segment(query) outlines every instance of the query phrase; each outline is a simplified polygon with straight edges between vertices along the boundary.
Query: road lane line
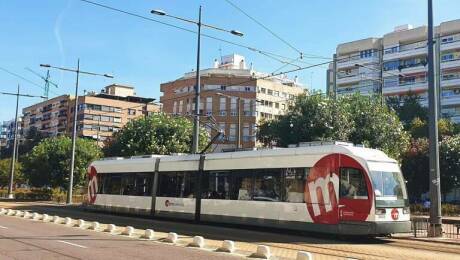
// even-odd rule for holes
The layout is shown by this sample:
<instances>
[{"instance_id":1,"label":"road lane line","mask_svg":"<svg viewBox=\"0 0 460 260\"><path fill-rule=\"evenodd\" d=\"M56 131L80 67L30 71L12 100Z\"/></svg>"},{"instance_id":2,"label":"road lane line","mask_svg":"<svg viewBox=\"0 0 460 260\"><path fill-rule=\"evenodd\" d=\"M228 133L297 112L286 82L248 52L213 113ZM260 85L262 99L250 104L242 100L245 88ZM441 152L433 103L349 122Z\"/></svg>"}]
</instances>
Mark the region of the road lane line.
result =
<instances>
[{"instance_id":1,"label":"road lane line","mask_svg":"<svg viewBox=\"0 0 460 260\"><path fill-rule=\"evenodd\" d=\"M4 229L8 229L8 227L2 226L0 224L0 228Z\"/></svg>"},{"instance_id":2,"label":"road lane line","mask_svg":"<svg viewBox=\"0 0 460 260\"><path fill-rule=\"evenodd\" d=\"M56 241L59 242L74 246L82 248L88 248L85 246L81 245L65 241L61 240Z\"/></svg>"}]
</instances>

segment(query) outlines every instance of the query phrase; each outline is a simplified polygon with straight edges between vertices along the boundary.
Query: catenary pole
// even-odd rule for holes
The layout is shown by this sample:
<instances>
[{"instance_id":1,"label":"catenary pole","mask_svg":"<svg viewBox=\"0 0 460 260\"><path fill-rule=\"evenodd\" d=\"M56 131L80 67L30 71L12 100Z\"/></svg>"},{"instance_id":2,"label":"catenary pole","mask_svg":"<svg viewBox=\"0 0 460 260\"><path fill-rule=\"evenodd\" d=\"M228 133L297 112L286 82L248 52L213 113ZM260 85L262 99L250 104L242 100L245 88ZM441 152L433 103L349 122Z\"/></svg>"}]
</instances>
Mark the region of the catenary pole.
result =
<instances>
[{"instance_id":1,"label":"catenary pole","mask_svg":"<svg viewBox=\"0 0 460 260\"><path fill-rule=\"evenodd\" d=\"M202 8L200 5L199 10L199 17L197 25L198 26L197 43L197 62L196 69L195 104L195 112L193 124L193 130L192 149L192 153L198 153L199 139L199 127L200 105L200 83L201 85L200 78L200 56L201 42L200 44L201 36L201 24L202 26L201 19Z\"/></svg>"},{"instance_id":2,"label":"catenary pole","mask_svg":"<svg viewBox=\"0 0 460 260\"><path fill-rule=\"evenodd\" d=\"M437 237L442 235L441 228L442 223L441 210L440 178L439 159L438 132L437 123L438 125L437 100L437 88L435 84L434 50L433 33L433 8L432 0L428 0L428 77L429 110L429 168L430 182L429 187L431 203L430 206L430 230L429 235L433 237Z\"/></svg>"},{"instance_id":3,"label":"catenary pole","mask_svg":"<svg viewBox=\"0 0 460 260\"><path fill-rule=\"evenodd\" d=\"M14 131L13 146L12 159L11 157L10 170L9 182L8 191L8 196L9 200L14 198L13 189L14 176L15 168L15 163L17 142L18 122L18 109L20 92L20 88L19 83L17 87L16 102L15 118L14 125Z\"/></svg>"}]
</instances>

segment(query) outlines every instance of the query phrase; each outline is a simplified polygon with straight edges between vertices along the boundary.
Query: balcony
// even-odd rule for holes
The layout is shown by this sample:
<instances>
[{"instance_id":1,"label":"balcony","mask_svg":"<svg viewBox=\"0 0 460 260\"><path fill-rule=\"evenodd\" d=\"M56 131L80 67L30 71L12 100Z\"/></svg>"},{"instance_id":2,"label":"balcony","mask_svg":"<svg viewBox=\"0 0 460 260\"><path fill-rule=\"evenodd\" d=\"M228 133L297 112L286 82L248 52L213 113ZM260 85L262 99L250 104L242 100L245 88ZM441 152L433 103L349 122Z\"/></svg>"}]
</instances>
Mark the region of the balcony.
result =
<instances>
[{"instance_id":1,"label":"balcony","mask_svg":"<svg viewBox=\"0 0 460 260\"><path fill-rule=\"evenodd\" d=\"M460 40L456 40L458 41L454 41L443 43L441 44L440 49L442 51L447 50L460 49Z\"/></svg>"},{"instance_id":2,"label":"balcony","mask_svg":"<svg viewBox=\"0 0 460 260\"><path fill-rule=\"evenodd\" d=\"M441 99L441 103L443 106L446 105L460 105L460 95L453 95L449 96L443 96Z\"/></svg>"},{"instance_id":3,"label":"balcony","mask_svg":"<svg viewBox=\"0 0 460 260\"><path fill-rule=\"evenodd\" d=\"M361 75L359 74L352 74L354 75L339 76L337 79L337 84L341 85L342 84L346 84L358 82L361 80Z\"/></svg>"},{"instance_id":4,"label":"balcony","mask_svg":"<svg viewBox=\"0 0 460 260\"><path fill-rule=\"evenodd\" d=\"M460 67L460 59L453 59L455 60L450 60L441 62L440 67L442 69L448 69L453 68Z\"/></svg>"},{"instance_id":5,"label":"balcony","mask_svg":"<svg viewBox=\"0 0 460 260\"><path fill-rule=\"evenodd\" d=\"M447 79L443 79L441 82L441 87L447 87L460 86L460 74L453 77L451 77Z\"/></svg>"},{"instance_id":6,"label":"balcony","mask_svg":"<svg viewBox=\"0 0 460 260\"><path fill-rule=\"evenodd\" d=\"M362 58L358 56L354 57L349 57L351 58L342 57L338 57L337 65L337 69L339 69L351 67L355 67L355 64L362 64L379 63L379 59L378 57L374 57Z\"/></svg>"},{"instance_id":7,"label":"balcony","mask_svg":"<svg viewBox=\"0 0 460 260\"><path fill-rule=\"evenodd\" d=\"M419 66L414 66L402 68L401 70L396 69L385 71L382 73L386 76L389 74L408 74L425 72L427 71L427 67L422 65L417 65Z\"/></svg>"},{"instance_id":8,"label":"balcony","mask_svg":"<svg viewBox=\"0 0 460 260\"><path fill-rule=\"evenodd\" d=\"M385 61L397 59L401 59L410 57L414 56L418 56L425 55L427 52L427 48L425 47L421 47L419 48L410 49L406 50L402 50L395 52L389 53L385 53L383 57L384 62Z\"/></svg>"},{"instance_id":9,"label":"balcony","mask_svg":"<svg viewBox=\"0 0 460 260\"><path fill-rule=\"evenodd\" d=\"M383 94L386 95L390 95L394 94L405 93L410 91L413 92L418 92L425 91L429 88L426 81L421 81L423 82L418 82L402 84L396 85L398 86L386 87L384 86L383 90Z\"/></svg>"}]
</instances>

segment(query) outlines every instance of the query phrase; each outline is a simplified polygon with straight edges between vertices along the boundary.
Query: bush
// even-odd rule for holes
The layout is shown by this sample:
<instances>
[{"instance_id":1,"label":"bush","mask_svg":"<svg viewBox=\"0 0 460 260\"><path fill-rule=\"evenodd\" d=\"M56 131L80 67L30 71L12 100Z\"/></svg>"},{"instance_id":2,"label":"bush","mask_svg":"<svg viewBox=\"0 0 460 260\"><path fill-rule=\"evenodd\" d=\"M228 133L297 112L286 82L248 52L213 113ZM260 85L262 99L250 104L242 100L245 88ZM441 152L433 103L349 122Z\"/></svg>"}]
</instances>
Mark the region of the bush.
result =
<instances>
[{"instance_id":1,"label":"bush","mask_svg":"<svg viewBox=\"0 0 460 260\"><path fill-rule=\"evenodd\" d=\"M442 215L447 216L456 216L460 215L460 206L458 205L442 203ZM411 204L410 206L411 214L416 215L429 215L429 208L425 208L422 204Z\"/></svg>"}]
</instances>

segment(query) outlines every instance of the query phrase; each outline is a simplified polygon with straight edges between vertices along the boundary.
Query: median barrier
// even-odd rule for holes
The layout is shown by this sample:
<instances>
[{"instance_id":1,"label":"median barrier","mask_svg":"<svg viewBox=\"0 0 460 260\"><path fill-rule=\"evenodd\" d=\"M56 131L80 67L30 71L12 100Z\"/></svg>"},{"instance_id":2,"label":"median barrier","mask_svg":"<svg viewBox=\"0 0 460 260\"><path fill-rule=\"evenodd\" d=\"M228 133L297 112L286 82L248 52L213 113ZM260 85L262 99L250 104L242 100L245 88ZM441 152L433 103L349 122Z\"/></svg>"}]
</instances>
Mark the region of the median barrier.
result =
<instances>
[{"instance_id":1,"label":"median barrier","mask_svg":"<svg viewBox=\"0 0 460 260\"><path fill-rule=\"evenodd\" d=\"M258 245L256 251L256 253L252 255L252 256L265 259L269 259L271 255L269 247L264 245Z\"/></svg>"},{"instance_id":2,"label":"median barrier","mask_svg":"<svg viewBox=\"0 0 460 260\"><path fill-rule=\"evenodd\" d=\"M309 252L302 251L298 251L297 254L296 260L313 260L313 257L311 253Z\"/></svg>"},{"instance_id":3,"label":"median barrier","mask_svg":"<svg viewBox=\"0 0 460 260\"><path fill-rule=\"evenodd\" d=\"M228 240L224 240L221 247L217 249L217 251L222 252L233 253L235 249L235 245L234 241Z\"/></svg>"},{"instance_id":4,"label":"median barrier","mask_svg":"<svg viewBox=\"0 0 460 260\"><path fill-rule=\"evenodd\" d=\"M93 222L90 227L90 229L94 230L98 230L100 226L99 222Z\"/></svg>"},{"instance_id":5,"label":"median barrier","mask_svg":"<svg viewBox=\"0 0 460 260\"><path fill-rule=\"evenodd\" d=\"M177 233L171 232L169 234L168 232L167 239L166 237L165 241L171 243L176 243L178 238L178 237Z\"/></svg>"},{"instance_id":6,"label":"median barrier","mask_svg":"<svg viewBox=\"0 0 460 260\"><path fill-rule=\"evenodd\" d=\"M201 236L194 236L193 239L193 241L188 245L192 247L196 247L200 248L204 247L205 241L203 237Z\"/></svg>"},{"instance_id":7,"label":"median barrier","mask_svg":"<svg viewBox=\"0 0 460 260\"><path fill-rule=\"evenodd\" d=\"M134 232L134 228L130 226L126 226L123 232L121 233L124 235L128 236L132 236L133 232Z\"/></svg>"},{"instance_id":8,"label":"median barrier","mask_svg":"<svg viewBox=\"0 0 460 260\"><path fill-rule=\"evenodd\" d=\"M153 239L155 234L154 230L150 229L146 229L144 234L143 238L149 239Z\"/></svg>"}]
</instances>

